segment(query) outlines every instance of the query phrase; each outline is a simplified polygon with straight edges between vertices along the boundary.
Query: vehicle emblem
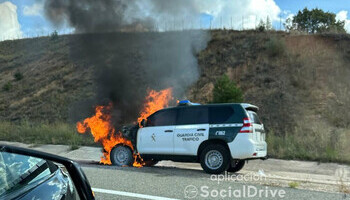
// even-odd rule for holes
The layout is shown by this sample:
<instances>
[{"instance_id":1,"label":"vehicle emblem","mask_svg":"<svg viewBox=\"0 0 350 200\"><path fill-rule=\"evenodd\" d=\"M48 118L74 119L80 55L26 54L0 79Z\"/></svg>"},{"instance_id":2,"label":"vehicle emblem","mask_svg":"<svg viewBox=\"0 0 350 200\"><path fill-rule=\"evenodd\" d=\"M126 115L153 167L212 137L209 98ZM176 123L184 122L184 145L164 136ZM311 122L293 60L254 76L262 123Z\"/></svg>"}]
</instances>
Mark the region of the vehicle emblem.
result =
<instances>
[{"instance_id":1,"label":"vehicle emblem","mask_svg":"<svg viewBox=\"0 0 350 200\"><path fill-rule=\"evenodd\" d=\"M225 131L216 131L215 135L220 136L221 136L225 135Z\"/></svg>"},{"instance_id":2,"label":"vehicle emblem","mask_svg":"<svg viewBox=\"0 0 350 200\"><path fill-rule=\"evenodd\" d=\"M155 134L153 132L152 136L151 136L153 141L155 142Z\"/></svg>"}]
</instances>

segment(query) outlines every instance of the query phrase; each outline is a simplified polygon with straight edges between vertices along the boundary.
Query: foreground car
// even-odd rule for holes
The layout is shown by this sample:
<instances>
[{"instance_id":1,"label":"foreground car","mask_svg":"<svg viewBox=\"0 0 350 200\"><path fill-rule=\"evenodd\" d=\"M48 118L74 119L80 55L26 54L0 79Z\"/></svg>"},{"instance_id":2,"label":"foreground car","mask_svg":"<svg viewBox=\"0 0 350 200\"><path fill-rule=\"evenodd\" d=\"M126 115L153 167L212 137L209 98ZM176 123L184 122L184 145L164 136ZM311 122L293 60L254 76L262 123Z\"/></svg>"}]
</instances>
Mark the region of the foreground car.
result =
<instances>
[{"instance_id":1,"label":"foreground car","mask_svg":"<svg viewBox=\"0 0 350 200\"><path fill-rule=\"evenodd\" d=\"M46 153L23 148L5 145L0 145L0 199L82 199L95 199L89 183L84 173L76 162L56 155Z\"/></svg>"}]
</instances>

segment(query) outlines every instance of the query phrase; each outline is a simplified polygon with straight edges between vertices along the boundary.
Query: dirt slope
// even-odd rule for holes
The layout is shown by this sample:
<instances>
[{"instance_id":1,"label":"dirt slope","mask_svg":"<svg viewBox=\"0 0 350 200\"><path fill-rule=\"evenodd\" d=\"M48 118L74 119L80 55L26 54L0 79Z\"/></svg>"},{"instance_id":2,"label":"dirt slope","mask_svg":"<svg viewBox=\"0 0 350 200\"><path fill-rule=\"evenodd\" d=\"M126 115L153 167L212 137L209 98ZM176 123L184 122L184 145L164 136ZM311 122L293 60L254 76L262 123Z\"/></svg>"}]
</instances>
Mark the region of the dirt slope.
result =
<instances>
[{"instance_id":1,"label":"dirt slope","mask_svg":"<svg viewBox=\"0 0 350 200\"><path fill-rule=\"evenodd\" d=\"M250 31L240 32L223 30L211 32L211 38L206 49L197 54L200 71L200 77L194 85L187 89L187 97L195 102L206 103L211 100L212 90L216 79L226 72L242 88L246 101L261 106L261 117L267 128L278 134L289 132L319 131L314 129L321 129L326 132L347 131L350 124L350 115L348 111L350 104L350 64L350 37L346 35L291 35L281 32L261 33ZM92 110L86 109L86 105L91 105L96 95L96 88L93 65L88 58L78 56L73 52L84 51L85 47L80 45L79 40L93 38L94 36L75 35L55 38L46 37L40 38L0 42L0 120L19 121L25 119L32 121L64 121L73 122L87 115ZM117 50L117 37L124 37L123 41L127 40L129 33L110 34L97 36L106 43L113 41L110 47L101 45L101 49L95 49L98 58L97 62L108 64ZM138 51L132 51L122 54L131 62L143 63L147 59L144 55L155 36L149 33L142 48ZM142 82L143 65L135 65L135 70L130 64L130 70ZM14 76L15 72L20 72L24 77L20 80L16 80Z\"/></svg>"}]
</instances>

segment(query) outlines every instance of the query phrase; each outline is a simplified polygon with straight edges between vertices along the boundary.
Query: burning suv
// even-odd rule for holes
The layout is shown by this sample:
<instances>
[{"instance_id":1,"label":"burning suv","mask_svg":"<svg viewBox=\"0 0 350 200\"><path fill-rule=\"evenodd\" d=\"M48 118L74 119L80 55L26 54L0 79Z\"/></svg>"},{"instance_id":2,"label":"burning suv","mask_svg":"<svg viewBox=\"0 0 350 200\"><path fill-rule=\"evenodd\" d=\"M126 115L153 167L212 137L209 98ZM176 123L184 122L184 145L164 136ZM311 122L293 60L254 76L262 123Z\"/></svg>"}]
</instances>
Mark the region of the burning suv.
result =
<instances>
[{"instance_id":1,"label":"burning suv","mask_svg":"<svg viewBox=\"0 0 350 200\"><path fill-rule=\"evenodd\" d=\"M267 145L265 141L265 134L264 127L257 114L258 107L250 104L240 104L236 103L228 104L214 104L202 105L186 101L180 101L178 106L160 110L154 113L142 121L140 125L129 126L123 127L123 135L130 140L135 148L133 152L128 146L120 144L116 146L112 149L110 157L112 164L120 166L132 165L134 159L133 154L139 154L148 165L152 165L162 160L169 160L181 162L199 162L206 173L217 174L225 171L236 172L242 169L246 160L255 159L265 159L267 154Z\"/></svg>"}]
</instances>

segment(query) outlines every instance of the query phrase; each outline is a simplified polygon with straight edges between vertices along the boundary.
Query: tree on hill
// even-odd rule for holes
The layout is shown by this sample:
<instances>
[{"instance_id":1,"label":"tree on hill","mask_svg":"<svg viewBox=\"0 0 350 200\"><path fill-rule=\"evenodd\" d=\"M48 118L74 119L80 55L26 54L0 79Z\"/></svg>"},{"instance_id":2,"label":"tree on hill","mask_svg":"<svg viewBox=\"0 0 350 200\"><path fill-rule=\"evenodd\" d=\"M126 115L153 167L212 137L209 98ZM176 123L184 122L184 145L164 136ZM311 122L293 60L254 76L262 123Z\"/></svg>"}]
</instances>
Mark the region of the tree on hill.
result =
<instances>
[{"instance_id":1,"label":"tree on hill","mask_svg":"<svg viewBox=\"0 0 350 200\"><path fill-rule=\"evenodd\" d=\"M258 25L257 30L259 30L261 32L265 31L265 22L261 19Z\"/></svg>"},{"instance_id":2,"label":"tree on hill","mask_svg":"<svg viewBox=\"0 0 350 200\"><path fill-rule=\"evenodd\" d=\"M260 21L257 27L256 26L256 30L259 30L261 32L268 31L273 29L272 27L272 23L269 17L270 16L267 16L266 21L265 23L261 18Z\"/></svg>"},{"instance_id":3,"label":"tree on hill","mask_svg":"<svg viewBox=\"0 0 350 200\"><path fill-rule=\"evenodd\" d=\"M321 9L315 9L309 10L306 8L302 9L304 10L298 12L298 14L291 19L287 19L286 23L284 24L287 30L292 31L290 30L295 30L302 31L308 33L317 33L330 32L345 33L345 29L344 28L345 22L343 21L337 21L336 18L336 14L329 12L325 12Z\"/></svg>"},{"instance_id":4,"label":"tree on hill","mask_svg":"<svg viewBox=\"0 0 350 200\"><path fill-rule=\"evenodd\" d=\"M272 30L273 28L272 27L272 23L268 15L266 21L266 27L265 25L267 31L268 30Z\"/></svg>"},{"instance_id":5,"label":"tree on hill","mask_svg":"<svg viewBox=\"0 0 350 200\"><path fill-rule=\"evenodd\" d=\"M227 75L223 75L223 76L219 78L214 86L213 93L213 103L239 103L243 102L243 93L240 88L237 87L234 81L231 81Z\"/></svg>"}]
</instances>

